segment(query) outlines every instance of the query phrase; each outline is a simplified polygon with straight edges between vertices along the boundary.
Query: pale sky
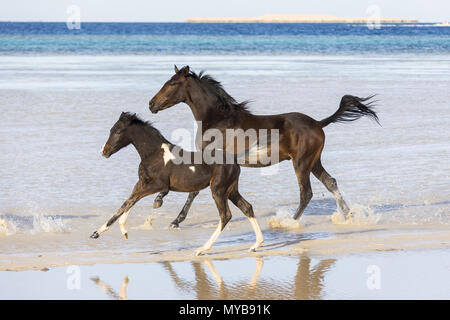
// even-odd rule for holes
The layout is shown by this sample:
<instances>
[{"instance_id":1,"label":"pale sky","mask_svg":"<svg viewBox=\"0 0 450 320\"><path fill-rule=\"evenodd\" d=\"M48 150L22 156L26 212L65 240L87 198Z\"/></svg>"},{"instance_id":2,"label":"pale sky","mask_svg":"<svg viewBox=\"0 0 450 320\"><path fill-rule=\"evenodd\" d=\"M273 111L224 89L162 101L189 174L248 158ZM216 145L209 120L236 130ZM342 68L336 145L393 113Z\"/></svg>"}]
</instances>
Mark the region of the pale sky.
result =
<instances>
[{"instance_id":1,"label":"pale sky","mask_svg":"<svg viewBox=\"0 0 450 320\"><path fill-rule=\"evenodd\" d=\"M78 5L81 10L81 21L138 22L180 22L189 17L253 17L268 14L330 14L343 17L367 17L366 9L371 5L377 5L380 9L381 17L390 17L418 19L422 22L437 22L450 20L450 0L380 0L376 1L360 0L320 0L312 1L290 0L154 0L10 0L0 0L0 21L66 21L68 16L67 9L70 5Z\"/></svg>"}]
</instances>

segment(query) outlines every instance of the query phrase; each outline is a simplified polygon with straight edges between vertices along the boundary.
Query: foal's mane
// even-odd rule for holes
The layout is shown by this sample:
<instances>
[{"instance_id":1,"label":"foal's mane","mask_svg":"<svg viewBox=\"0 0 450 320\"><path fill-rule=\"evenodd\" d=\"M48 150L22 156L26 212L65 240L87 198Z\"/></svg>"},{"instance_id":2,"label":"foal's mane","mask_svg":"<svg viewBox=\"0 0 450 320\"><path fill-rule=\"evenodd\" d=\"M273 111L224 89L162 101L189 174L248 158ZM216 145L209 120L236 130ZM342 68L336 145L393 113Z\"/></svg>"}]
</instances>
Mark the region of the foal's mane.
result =
<instances>
[{"instance_id":1,"label":"foal's mane","mask_svg":"<svg viewBox=\"0 0 450 320\"><path fill-rule=\"evenodd\" d=\"M154 127L152 122L143 120L135 113L128 112L124 112L119 119L129 121L130 126L131 125L136 125L144 127L146 129L155 133L165 142L171 144L161 133L158 129Z\"/></svg>"},{"instance_id":2,"label":"foal's mane","mask_svg":"<svg viewBox=\"0 0 450 320\"><path fill-rule=\"evenodd\" d=\"M237 102L232 96L227 93L220 82L216 80L211 76L201 71L198 75L194 72L190 70L189 76L199 81L208 92L214 95L217 99L217 103L216 107L221 111L227 114L235 111L249 113L251 112L248 109L248 105L250 101Z\"/></svg>"}]
</instances>

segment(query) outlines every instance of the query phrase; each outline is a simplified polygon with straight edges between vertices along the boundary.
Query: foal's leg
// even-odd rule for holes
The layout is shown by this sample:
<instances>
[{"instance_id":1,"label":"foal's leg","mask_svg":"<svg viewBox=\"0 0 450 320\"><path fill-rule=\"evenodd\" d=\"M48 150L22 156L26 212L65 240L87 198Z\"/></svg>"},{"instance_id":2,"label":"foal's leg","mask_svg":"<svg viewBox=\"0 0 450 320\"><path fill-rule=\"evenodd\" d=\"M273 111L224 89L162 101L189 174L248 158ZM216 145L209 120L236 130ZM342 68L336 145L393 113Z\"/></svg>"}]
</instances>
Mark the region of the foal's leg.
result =
<instances>
[{"instance_id":1,"label":"foal's leg","mask_svg":"<svg viewBox=\"0 0 450 320\"><path fill-rule=\"evenodd\" d=\"M218 225L216 229L208 241L194 253L197 257L205 251L209 250L217 239L227 224L230 220L232 216L227 202L229 198L223 193L215 193L213 190L213 196L220 215L220 220Z\"/></svg>"},{"instance_id":2,"label":"foal's leg","mask_svg":"<svg viewBox=\"0 0 450 320\"><path fill-rule=\"evenodd\" d=\"M95 230L90 237L94 239L98 238L100 234L108 230L113 223L120 218L119 222L121 231L127 240L128 236L125 224L130 210L134 205L138 201L144 197L155 192L150 186L146 185L142 182L138 181L133 190L130 196L123 204L116 214L111 217L105 224L96 231Z\"/></svg>"},{"instance_id":3,"label":"foal's leg","mask_svg":"<svg viewBox=\"0 0 450 320\"><path fill-rule=\"evenodd\" d=\"M343 198L338 188L336 180L328 174L322 165L320 159L319 159L313 167L312 171L316 178L320 180L324 185L328 191L332 193L336 201L337 205L339 209L344 215L346 219L350 217L351 213L349 208Z\"/></svg>"},{"instance_id":4,"label":"foal's leg","mask_svg":"<svg viewBox=\"0 0 450 320\"><path fill-rule=\"evenodd\" d=\"M154 209L161 207L163 203L163 198L170 192L168 191L163 191L165 192L160 192L156 198L155 199L153 204L153 208L156 208Z\"/></svg>"},{"instance_id":5,"label":"foal's leg","mask_svg":"<svg viewBox=\"0 0 450 320\"><path fill-rule=\"evenodd\" d=\"M298 207L294 216L294 219L298 219L302 215L304 211L311 199L313 195L310 182L310 174L312 165L311 164L311 159L307 158L303 159L299 158L299 159L292 159L300 190L300 203Z\"/></svg>"},{"instance_id":6,"label":"foal's leg","mask_svg":"<svg viewBox=\"0 0 450 320\"><path fill-rule=\"evenodd\" d=\"M196 192L190 192L185 204L176 219L171 223L170 227L174 228L178 228L180 223L185 220L185 219L195 197L199 194L199 191L194 191Z\"/></svg>"},{"instance_id":7,"label":"foal's leg","mask_svg":"<svg viewBox=\"0 0 450 320\"><path fill-rule=\"evenodd\" d=\"M254 245L248 250L254 253L258 247L265 241L258 223L254 215L253 209L251 204L244 199L237 190L237 185L236 188L230 195L229 198L233 203L235 205L247 216L252 226L254 232L256 236L256 241Z\"/></svg>"}]
</instances>

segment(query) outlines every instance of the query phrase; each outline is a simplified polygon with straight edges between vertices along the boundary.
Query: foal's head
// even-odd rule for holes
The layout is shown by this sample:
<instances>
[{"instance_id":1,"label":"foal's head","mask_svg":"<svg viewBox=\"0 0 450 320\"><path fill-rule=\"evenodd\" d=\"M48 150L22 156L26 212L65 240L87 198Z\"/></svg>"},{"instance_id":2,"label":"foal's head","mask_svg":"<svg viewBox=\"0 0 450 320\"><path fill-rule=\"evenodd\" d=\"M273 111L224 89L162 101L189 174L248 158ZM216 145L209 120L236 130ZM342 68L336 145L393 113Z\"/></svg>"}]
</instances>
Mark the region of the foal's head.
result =
<instances>
[{"instance_id":1,"label":"foal's head","mask_svg":"<svg viewBox=\"0 0 450 320\"><path fill-rule=\"evenodd\" d=\"M138 121L142 121L137 118L136 114L132 114L127 112L122 112L122 113L119 119L113 126L110 130L110 134L108 140L104 145L101 150L102 155L107 158L121 149L127 146L132 142L129 130L132 125Z\"/></svg>"},{"instance_id":2,"label":"foal's head","mask_svg":"<svg viewBox=\"0 0 450 320\"><path fill-rule=\"evenodd\" d=\"M149 105L150 111L153 113L157 113L158 111L166 109L181 102L185 101L187 97L186 86L187 79L190 71L189 66L186 66L179 70L175 65L175 74L167 81L156 95L150 100Z\"/></svg>"}]
</instances>

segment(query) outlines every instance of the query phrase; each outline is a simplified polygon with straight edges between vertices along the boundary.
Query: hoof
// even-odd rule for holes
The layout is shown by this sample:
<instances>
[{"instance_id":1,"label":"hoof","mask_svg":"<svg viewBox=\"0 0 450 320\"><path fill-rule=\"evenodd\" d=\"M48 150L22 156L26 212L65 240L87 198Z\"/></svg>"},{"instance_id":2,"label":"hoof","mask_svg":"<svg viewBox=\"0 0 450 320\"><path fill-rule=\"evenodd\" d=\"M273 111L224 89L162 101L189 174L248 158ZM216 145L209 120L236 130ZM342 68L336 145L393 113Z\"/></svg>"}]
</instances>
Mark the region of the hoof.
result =
<instances>
[{"instance_id":1,"label":"hoof","mask_svg":"<svg viewBox=\"0 0 450 320\"><path fill-rule=\"evenodd\" d=\"M163 204L163 200L159 199L155 199L153 204L153 208L160 208Z\"/></svg>"},{"instance_id":2,"label":"hoof","mask_svg":"<svg viewBox=\"0 0 450 320\"><path fill-rule=\"evenodd\" d=\"M198 250L196 251L195 251L194 255L196 256L200 256L204 253L202 251Z\"/></svg>"},{"instance_id":3,"label":"hoof","mask_svg":"<svg viewBox=\"0 0 450 320\"><path fill-rule=\"evenodd\" d=\"M99 238L99 235L97 231L93 232L93 233L90 237L90 238L95 239Z\"/></svg>"},{"instance_id":4,"label":"hoof","mask_svg":"<svg viewBox=\"0 0 450 320\"><path fill-rule=\"evenodd\" d=\"M249 252L256 252L256 248L251 247L248 251Z\"/></svg>"},{"instance_id":5,"label":"hoof","mask_svg":"<svg viewBox=\"0 0 450 320\"><path fill-rule=\"evenodd\" d=\"M346 221L348 221L352 219L353 217L353 213L354 212L350 211L344 215Z\"/></svg>"},{"instance_id":6,"label":"hoof","mask_svg":"<svg viewBox=\"0 0 450 320\"><path fill-rule=\"evenodd\" d=\"M126 233L124 234L123 235L126 240L128 239L128 233Z\"/></svg>"},{"instance_id":7,"label":"hoof","mask_svg":"<svg viewBox=\"0 0 450 320\"><path fill-rule=\"evenodd\" d=\"M179 224L176 222L172 222L169 227L172 229L179 229Z\"/></svg>"}]
</instances>

